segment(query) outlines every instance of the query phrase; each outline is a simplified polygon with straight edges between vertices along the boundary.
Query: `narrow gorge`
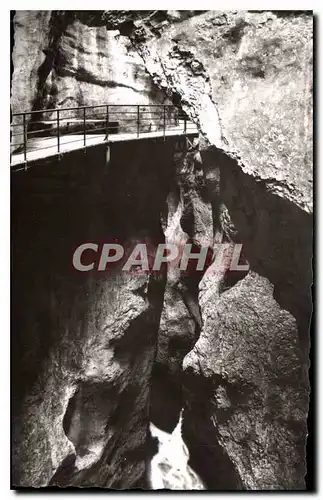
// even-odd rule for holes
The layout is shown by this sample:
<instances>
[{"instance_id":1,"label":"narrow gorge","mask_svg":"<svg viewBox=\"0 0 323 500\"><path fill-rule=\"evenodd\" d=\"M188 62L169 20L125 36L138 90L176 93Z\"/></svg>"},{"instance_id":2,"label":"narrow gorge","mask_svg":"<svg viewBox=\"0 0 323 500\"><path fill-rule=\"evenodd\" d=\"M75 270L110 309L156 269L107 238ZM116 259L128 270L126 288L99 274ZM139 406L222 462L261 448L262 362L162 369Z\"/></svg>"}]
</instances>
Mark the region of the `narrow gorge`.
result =
<instances>
[{"instance_id":1,"label":"narrow gorge","mask_svg":"<svg viewBox=\"0 0 323 500\"><path fill-rule=\"evenodd\" d=\"M179 140L176 136L100 145L40 160L11 176L12 253L12 487L94 487L116 489L154 488L224 490L306 490L306 446L308 431L312 263L313 200L312 115L313 14L305 11L145 11L15 11L12 20L13 42L12 48L11 113L106 104L176 106L198 129L198 138ZM146 243L150 257L155 255L158 244L192 245L193 253L207 247L206 266L201 270L162 265L160 273L124 272L120 261L105 272L78 273L72 266L72 255L77 246L85 242L105 243L118 242L129 252L135 243ZM235 270L229 262L236 247L242 250ZM166 461L156 461L157 439L164 454L170 453ZM168 436L180 452L179 466L168 444ZM227 257L219 267L216 257L225 243ZM152 482L152 467L161 476ZM156 125L151 112L149 130ZM28 127L33 127L32 115L27 116Z\"/></svg>"}]
</instances>

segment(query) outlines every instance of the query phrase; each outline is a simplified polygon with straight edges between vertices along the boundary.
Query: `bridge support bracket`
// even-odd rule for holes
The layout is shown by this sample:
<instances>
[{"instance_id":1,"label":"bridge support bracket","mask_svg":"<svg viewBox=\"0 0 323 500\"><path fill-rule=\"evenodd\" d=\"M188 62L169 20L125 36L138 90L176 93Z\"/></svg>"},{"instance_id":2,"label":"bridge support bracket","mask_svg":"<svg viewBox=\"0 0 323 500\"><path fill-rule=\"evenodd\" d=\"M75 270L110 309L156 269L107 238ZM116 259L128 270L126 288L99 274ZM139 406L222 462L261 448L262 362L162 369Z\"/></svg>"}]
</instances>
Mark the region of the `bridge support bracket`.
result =
<instances>
[{"instance_id":1,"label":"bridge support bracket","mask_svg":"<svg viewBox=\"0 0 323 500\"><path fill-rule=\"evenodd\" d=\"M188 151L190 151L194 149L194 147L190 140L189 141L188 137L186 137L186 146Z\"/></svg>"},{"instance_id":2,"label":"bridge support bracket","mask_svg":"<svg viewBox=\"0 0 323 500\"><path fill-rule=\"evenodd\" d=\"M189 152L193 150L194 149L194 145L192 143L186 136L182 136L177 139L175 143L175 150L181 152Z\"/></svg>"}]
</instances>

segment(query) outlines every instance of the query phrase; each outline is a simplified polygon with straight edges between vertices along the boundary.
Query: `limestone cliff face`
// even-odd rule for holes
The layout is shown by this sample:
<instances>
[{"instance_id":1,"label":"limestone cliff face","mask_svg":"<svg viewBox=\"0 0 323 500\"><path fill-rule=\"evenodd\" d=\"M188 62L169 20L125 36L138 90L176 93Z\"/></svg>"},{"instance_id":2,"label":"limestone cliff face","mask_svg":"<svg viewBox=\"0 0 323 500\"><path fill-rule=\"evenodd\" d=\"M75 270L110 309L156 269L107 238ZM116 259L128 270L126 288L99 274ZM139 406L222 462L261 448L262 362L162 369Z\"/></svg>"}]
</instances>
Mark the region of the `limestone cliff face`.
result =
<instances>
[{"instance_id":1,"label":"limestone cliff face","mask_svg":"<svg viewBox=\"0 0 323 500\"><path fill-rule=\"evenodd\" d=\"M49 30L49 25L51 17L51 11L18 11L14 17L14 46L12 52L12 62L14 66L14 71L12 76L11 97L11 102L12 112L31 111L37 94L37 84L42 75L40 73L45 61L45 53L43 52L48 44Z\"/></svg>"},{"instance_id":2,"label":"limestone cliff face","mask_svg":"<svg viewBox=\"0 0 323 500\"><path fill-rule=\"evenodd\" d=\"M313 22L311 14L300 13L287 15L270 12L225 12L210 11L176 24L166 14L166 20L155 27L161 36L155 37L152 29L153 17L135 22L132 38L155 82L171 95L176 95L177 99L199 125L201 130L212 144L241 159L240 169L266 184L268 191L290 200L310 213L312 205L311 147L312 121L312 38Z\"/></svg>"},{"instance_id":3,"label":"limestone cliff face","mask_svg":"<svg viewBox=\"0 0 323 500\"><path fill-rule=\"evenodd\" d=\"M122 272L119 265L105 272L81 273L72 268L73 250L83 241L105 242L117 239L127 247L146 239L152 243L163 241L159 216L167 195L172 163L172 147L161 142L143 145L138 141L129 149L118 143L111 154L109 168L106 164L105 146L90 152L68 155L59 162L40 163L12 178L13 200L13 307L16 312L13 317L13 344L13 481L16 485L39 487L51 485L97 486L116 488L129 488L144 480L149 420L149 383L155 355L165 280L162 276L139 275ZM150 156L157 153L158 159L152 168Z\"/></svg>"},{"instance_id":4,"label":"limestone cliff face","mask_svg":"<svg viewBox=\"0 0 323 500\"><path fill-rule=\"evenodd\" d=\"M12 93L11 100L13 113L60 108L101 105L110 103L124 106L110 109L109 121L119 121L119 130L125 130L130 123L125 111L136 112L135 108L123 107L128 104L158 104L168 102L166 97L152 82L138 53L133 50L130 40L117 30L107 30L105 25L99 25L88 15L78 16L70 11L17 11L14 18L15 35L12 57L14 69L12 77ZM32 125L39 129L45 128L40 123L44 121L56 120L56 113L47 113L33 115L37 123ZM15 124L13 144L21 144L23 140L20 117L14 117L13 124ZM105 107L93 110L87 110L87 117L106 118L107 113ZM82 110L61 113L61 118L83 118ZM142 116L142 124L148 126L150 122L154 123L157 118L153 114L146 112ZM31 119L31 115L26 115L27 127ZM103 128L97 133L105 133Z\"/></svg>"},{"instance_id":5,"label":"limestone cliff face","mask_svg":"<svg viewBox=\"0 0 323 500\"><path fill-rule=\"evenodd\" d=\"M198 124L206 141L200 144L200 152L209 199L212 205L215 241L243 243L245 257L251 266L246 277L226 271L207 275L200 281L198 301L202 316L201 337L184 360L184 402L186 406L184 417L187 438L196 454L195 464L202 478L214 488L279 489L304 487L306 426L308 398L308 379L307 374L309 342L308 331L310 316L312 196L311 144L311 97L312 17L308 14L281 16L277 13L208 12L176 24L166 20L158 38L151 35L151 20L138 21L132 37L155 82L177 101ZM225 464L223 473L214 478L219 463Z\"/></svg>"},{"instance_id":6,"label":"limestone cliff face","mask_svg":"<svg viewBox=\"0 0 323 500\"><path fill-rule=\"evenodd\" d=\"M12 111L16 112L59 107L83 106L109 103L118 104L143 104L163 101L165 95L156 89L146 71L140 56L134 51L128 38L121 35L118 30L107 30L104 25L100 26L93 24L89 15L79 19L70 12L32 11L17 11L14 18L15 37L12 57L14 65L12 88Z\"/></svg>"},{"instance_id":7,"label":"limestone cliff face","mask_svg":"<svg viewBox=\"0 0 323 500\"><path fill-rule=\"evenodd\" d=\"M214 249L217 243L243 244L243 261L249 265L249 271L233 272L225 265L220 271L201 274L184 274L169 267L164 283L125 281L121 273L99 284L79 284L82 300L73 302L64 314L75 316L72 326L58 314L49 313L51 331L58 320L62 344L55 344L24 393L17 439L17 483L28 485L62 484L96 485L121 488L134 486L144 475L149 418L166 431L172 431L183 406L183 435L190 452L191 463L209 489L303 489L305 472L306 419L308 408L308 370L312 237L312 93L312 17L311 13L158 11L54 12L16 13L12 101L13 111L44 107L95 104L108 100L127 104L171 101L180 106L200 128L200 138L183 153L149 150L154 162L132 173L132 161L119 148L119 165L129 162L127 170L110 170L108 187L116 205L106 204L104 194L96 236L154 237L180 245L190 241L197 251L202 244ZM29 308L19 327L41 324ZM29 353L23 361L26 371L43 356L41 349L35 358ZM132 407L124 416L122 398L127 401L131 394ZM37 440L46 443L38 452L39 461L33 459ZM61 304L49 294L44 309L54 301L54 310ZM46 290L44 262L38 280ZM30 300L33 307L39 308L27 292L19 301ZM127 221L118 214L117 208L126 207ZM134 336L141 338L138 350L132 341ZM64 351L76 361L66 361ZM163 171L162 190L158 180ZM87 227L93 227L90 213Z\"/></svg>"}]
</instances>

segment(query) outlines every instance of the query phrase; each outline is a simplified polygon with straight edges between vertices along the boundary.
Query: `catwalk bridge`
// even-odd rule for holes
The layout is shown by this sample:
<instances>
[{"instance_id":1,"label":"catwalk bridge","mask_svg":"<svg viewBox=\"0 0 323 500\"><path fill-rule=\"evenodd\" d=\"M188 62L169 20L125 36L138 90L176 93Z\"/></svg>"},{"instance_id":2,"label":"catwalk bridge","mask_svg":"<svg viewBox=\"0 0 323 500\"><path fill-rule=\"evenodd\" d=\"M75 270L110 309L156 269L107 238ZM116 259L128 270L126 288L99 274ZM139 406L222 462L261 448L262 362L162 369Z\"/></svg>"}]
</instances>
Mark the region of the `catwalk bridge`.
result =
<instances>
[{"instance_id":1,"label":"catwalk bridge","mask_svg":"<svg viewBox=\"0 0 323 500\"><path fill-rule=\"evenodd\" d=\"M166 140L170 136L191 139L198 136L196 125L189 121L186 114L180 109L172 105L156 105L103 104L103 105L48 109L17 113L12 113L11 136L11 167L15 170L25 169L28 165L37 160L53 156L60 156L70 151L84 149L104 143L109 144L115 142L160 138Z\"/></svg>"}]
</instances>

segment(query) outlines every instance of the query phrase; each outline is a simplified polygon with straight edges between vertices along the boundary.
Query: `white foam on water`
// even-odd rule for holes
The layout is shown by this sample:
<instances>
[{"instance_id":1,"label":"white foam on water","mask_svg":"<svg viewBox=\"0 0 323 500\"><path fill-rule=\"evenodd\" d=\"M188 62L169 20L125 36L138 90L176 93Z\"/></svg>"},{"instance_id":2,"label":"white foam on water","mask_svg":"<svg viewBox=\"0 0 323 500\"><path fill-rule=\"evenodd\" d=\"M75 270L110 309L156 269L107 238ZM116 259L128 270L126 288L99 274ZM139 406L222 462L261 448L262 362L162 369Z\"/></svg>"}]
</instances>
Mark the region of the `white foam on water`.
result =
<instances>
[{"instance_id":1,"label":"white foam on water","mask_svg":"<svg viewBox=\"0 0 323 500\"><path fill-rule=\"evenodd\" d=\"M149 470L149 480L151 489L201 490L206 489L202 481L199 477L188 464L189 458L189 452L182 438L181 430L182 424L182 411L181 411L178 423L171 434L161 430L152 423L150 423L150 431L152 436L158 439L158 451L151 459Z\"/></svg>"}]
</instances>

